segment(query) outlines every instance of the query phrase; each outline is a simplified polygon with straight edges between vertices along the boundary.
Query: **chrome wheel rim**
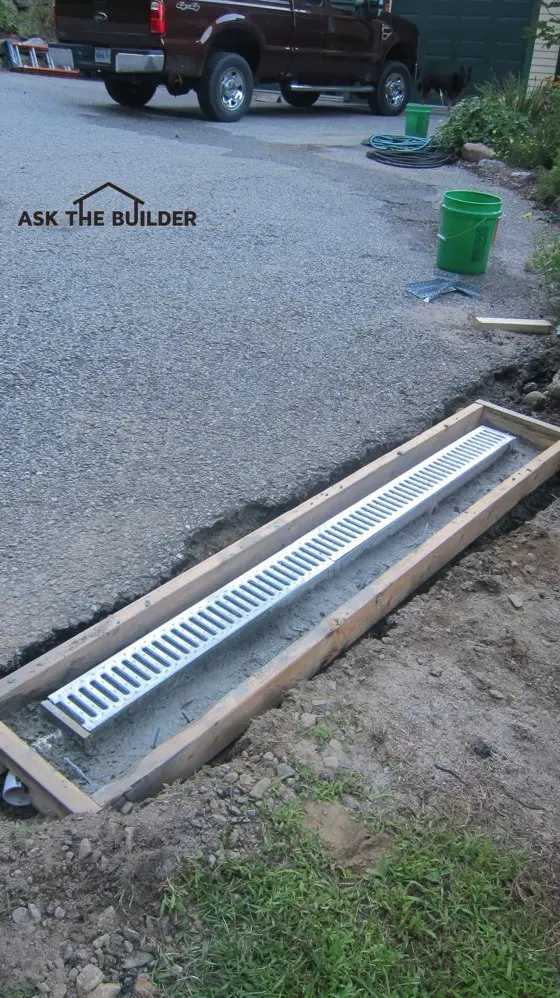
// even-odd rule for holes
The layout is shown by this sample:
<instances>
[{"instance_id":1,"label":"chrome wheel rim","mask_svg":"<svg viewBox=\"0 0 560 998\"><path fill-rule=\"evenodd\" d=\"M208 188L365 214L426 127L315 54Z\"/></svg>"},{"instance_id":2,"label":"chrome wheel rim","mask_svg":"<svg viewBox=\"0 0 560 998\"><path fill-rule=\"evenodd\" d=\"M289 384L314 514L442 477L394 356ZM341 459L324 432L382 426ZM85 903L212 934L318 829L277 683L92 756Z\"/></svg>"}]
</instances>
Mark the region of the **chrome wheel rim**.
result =
<instances>
[{"instance_id":1,"label":"chrome wheel rim","mask_svg":"<svg viewBox=\"0 0 560 998\"><path fill-rule=\"evenodd\" d=\"M395 72L389 75L385 83L385 93L388 104L394 108L401 106L404 102L406 95L406 86L404 78L401 73Z\"/></svg>"},{"instance_id":2,"label":"chrome wheel rim","mask_svg":"<svg viewBox=\"0 0 560 998\"><path fill-rule=\"evenodd\" d=\"M245 80L242 74L236 68L230 68L224 71L220 79L220 98L224 107L231 111L235 111L242 105L245 98Z\"/></svg>"}]
</instances>

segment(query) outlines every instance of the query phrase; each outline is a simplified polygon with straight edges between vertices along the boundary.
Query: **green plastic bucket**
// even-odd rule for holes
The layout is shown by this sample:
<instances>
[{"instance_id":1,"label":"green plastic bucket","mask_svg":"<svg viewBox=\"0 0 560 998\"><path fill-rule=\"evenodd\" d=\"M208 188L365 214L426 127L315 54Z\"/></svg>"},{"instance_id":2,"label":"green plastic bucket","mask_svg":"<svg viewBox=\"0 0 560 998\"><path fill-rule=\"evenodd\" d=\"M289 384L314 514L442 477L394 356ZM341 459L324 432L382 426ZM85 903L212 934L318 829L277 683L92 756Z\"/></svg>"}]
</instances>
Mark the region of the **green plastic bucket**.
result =
<instances>
[{"instance_id":1,"label":"green plastic bucket","mask_svg":"<svg viewBox=\"0 0 560 998\"><path fill-rule=\"evenodd\" d=\"M465 191L451 191L444 194L441 210L440 229L438 235L437 265L440 269L460 274L485 274L491 247L502 212L502 201L499 197L481 192Z\"/></svg>"},{"instance_id":2,"label":"green plastic bucket","mask_svg":"<svg viewBox=\"0 0 560 998\"><path fill-rule=\"evenodd\" d=\"M431 111L431 107L417 104L409 104L406 106L405 119L405 134L409 136L427 137L428 133Z\"/></svg>"}]
</instances>

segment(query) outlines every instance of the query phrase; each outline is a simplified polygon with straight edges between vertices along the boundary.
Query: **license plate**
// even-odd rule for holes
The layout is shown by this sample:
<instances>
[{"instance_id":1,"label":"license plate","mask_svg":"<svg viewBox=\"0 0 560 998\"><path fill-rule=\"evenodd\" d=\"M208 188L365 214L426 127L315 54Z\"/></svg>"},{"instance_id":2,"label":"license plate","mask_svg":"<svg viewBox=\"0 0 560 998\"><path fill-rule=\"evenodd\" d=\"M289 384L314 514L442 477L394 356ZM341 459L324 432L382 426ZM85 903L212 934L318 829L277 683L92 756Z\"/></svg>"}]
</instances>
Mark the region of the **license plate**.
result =
<instances>
[{"instance_id":1,"label":"license plate","mask_svg":"<svg viewBox=\"0 0 560 998\"><path fill-rule=\"evenodd\" d=\"M107 48L95 48L94 53L94 60L96 64L104 64L106 65L111 63L111 50Z\"/></svg>"}]
</instances>

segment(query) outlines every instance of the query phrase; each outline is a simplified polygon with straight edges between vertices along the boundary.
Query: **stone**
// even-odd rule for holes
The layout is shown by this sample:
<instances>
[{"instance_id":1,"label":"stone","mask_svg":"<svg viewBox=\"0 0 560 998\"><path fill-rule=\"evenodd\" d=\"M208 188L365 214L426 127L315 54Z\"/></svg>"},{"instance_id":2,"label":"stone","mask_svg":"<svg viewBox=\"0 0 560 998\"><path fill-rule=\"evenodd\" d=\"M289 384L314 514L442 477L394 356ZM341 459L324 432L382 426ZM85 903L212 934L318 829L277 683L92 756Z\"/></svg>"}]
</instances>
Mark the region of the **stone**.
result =
<instances>
[{"instance_id":1,"label":"stone","mask_svg":"<svg viewBox=\"0 0 560 998\"><path fill-rule=\"evenodd\" d=\"M260 799L267 793L270 788L272 781L268 778L263 778L255 784L250 792L250 797L256 799Z\"/></svg>"},{"instance_id":2,"label":"stone","mask_svg":"<svg viewBox=\"0 0 560 998\"><path fill-rule=\"evenodd\" d=\"M329 710L329 700L315 700L311 702L314 708L323 712Z\"/></svg>"},{"instance_id":3,"label":"stone","mask_svg":"<svg viewBox=\"0 0 560 998\"><path fill-rule=\"evenodd\" d=\"M538 391L533 391L526 394L523 398L523 403L529 406L533 409L537 409L542 408L546 400L546 396L542 392Z\"/></svg>"},{"instance_id":4,"label":"stone","mask_svg":"<svg viewBox=\"0 0 560 998\"><path fill-rule=\"evenodd\" d=\"M335 756L325 756L322 761L324 766L328 770L334 770L338 769L339 765L339 759Z\"/></svg>"},{"instance_id":5,"label":"stone","mask_svg":"<svg viewBox=\"0 0 560 998\"><path fill-rule=\"evenodd\" d=\"M89 963L81 970L76 979L75 985L78 998L84 998L89 995L103 982L103 972L96 965Z\"/></svg>"},{"instance_id":6,"label":"stone","mask_svg":"<svg viewBox=\"0 0 560 998\"><path fill-rule=\"evenodd\" d=\"M66 984L60 982L53 985L49 991L50 998L66 998L68 991Z\"/></svg>"},{"instance_id":7,"label":"stone","mask_svg":"<svg viewBox=\"0 0 560 998\"><path fill-rule=\"evenodd\" d=\"M263 761L268 762L272 762L272 764L275 760L275 758L272 752L266 752L263 756Z\"/></svg>"},{"instance_id":8,"label":"stone","mask_svg":"<svg viewBox=\"0 0 560 998\"><path fill-rule=\"evenodd\" d=\"M128 927L124 927L122 933L124 939L136 945L140 944L140 933Z\"/></svg>"},{"instance_id":9,"label":"stone","mask_svg":"<svg viewBox=\"0 0 560 998\"><path fill-rule=\"evenodd\" d=\"M435 668L430 669L429 673L431 677L440 678L442 675L442 669L438 667L433 667Z\"/></svg>"},{"instance_id":10,"label":"stone","mask_svg":"<svg viewBox=\"0 0 560 998\"><path fill-rule=\"evenodd\" d=\"M337 739L331 739L328 744L328 748L334 754L338 754L342 753L343 749L341 742Z\"/></svg>"},{"instance_id":11,"label":"stone","mask_svg":"<svg viewBox=\"0 0 560 998\"><path fill-rule=\"evenodd\" d=\"M560 402L560 371L556 373L547 389L548 397L551 400L555 402Z\"/></svg>"},{"instance_id":12,"label":"stone","mask_svg":"<svg viewBox=\"0 0 560 998\"><path fill-rule=\"evenodd\" d=\"M53 914L54 914L54 918L58 920L63 920L66 916L66 910L61 906L57 906Z\"/></svg>"},{"instance_id":13,"label":"stone","mask_svg":"<svg viewBox=\"0 0 560 998\"><path fill-rule=\"evenodd\" d=\"M17 925L22 925L30 921L31 918L30 913L27 907L17 907L12 913L12 921Z\"/></svg>"},{"instance_id":14,"label":"stone","mask_svg":"<svg viewBox=\"0 0 560 998\"><path fill-rule=\"evenodd\" d=\"M492 749L490 745L477 735L472 741L471 744L472 751L481 758L489 758L492 753Z\"/></svg>"},{"instance_id":15,"label":"stone","mask_svg":"<svg viewBox=\"0 0 560 998\"><path fill-rule=\"evenodd\" d=\"M507 595L513 606L517 609L521 609L524 604L524 599L518 594L512 593Z\"/></svg>"},{"instance_id":16,"label":"stone","mask_svg":"<svg viewBox=\"0 0 560 998\"><path fill-rule=\"evenodd\" d=\"M39 907L32 903L28 903L27 907L31 920L36 924L41 924L41 911Z\"/></svg>"},{"instance_id":17,"label":"stone","mask_svg":"<svg viewBox=\"0 0 560 998\"><path fill-rule=\"evenodd\" d=\"M124 959L122 965L124 969L134 969L141 968L148 965L153 959L153 954L149 952L140 950L136 953Z\"/></svg>"},{"instance_id":18,"label":"stone","mask_svg":"<svg viewBox=\"0 0 560 998\"><path fill-rule=\"evenodd\" d=\"M238 828L234 828L231 832L229 837L228 844L230 847L234 847L239 841L240 833Z\"/></svg>"},{"instance_id":19,"label":"stone","mask_svg":"<svg viewBox=\"0 0 560 998\"><path fill-rule=\"evenodd\" d=\"M280 780L285 780L296 775L296 771L289 765L285 763L280 763L276 769L277 775Z\"/></svg>"},{"instance_id":20,"label":"stone","mask_svg":"<svg viewBox=\"0 0 560 998\"><path fill-rule=\"evenodd\" d=\"M502 700L504 699L504 695L499 691L495 689L492 688L488 690L489 695L493 698L497 700Z\"/></svg>"},{"instance_id":21,"label":"stone","mask_svg":"<svg viewBox=\"0 0 560 998\"><path fill-rule=\"evenodd\" d=\"M138 977L133 986L132 991L133 998L157 998L158 992L156 986L148 978L142 977Z\"/></svg>"},{"instance_id":22,"label":"stone","mask_svg":"<svg viewBox=\"0 0 560 998\"><path fill-rule=\"evenodd\" d=\"M341 803L346 807L354 811L359 811L360 807L359 803L350 795L346 794L342 794L340 798Z\"/></svg>"},{"instance_id":23,"label":"stone","mask_svg":"<svg viewBox=\"0 0 560 998\"><path fill-rule=\"evenodd\" d=\"M91 991L89 998L117 998L121 993L121 986L117 983L103 983L96 988L92 993Z\"/></svg>"},{"instance_id":24,"label":"stone","mask_svg":"<svg viewBox=\"0 0 560 998\"><path fill-rule=\"evenodd\" d=\"M133 802L129 801L126 801L122 806L120 810L120 811L123 815L127 815L130 814L133 808Z\"/></svg>"},{"instance_id":25,"label":"stone","mask_svg":"<svg viewBox=\"0 0 560 998\"><path fill-rule=\"evenodd\" d=\"M110 940L110 934L106 933L94 939L93 944L94 949L103 950L109 944Z\"/></svg>"},{"instance_id":26,"label":"stone","mask_svg":"<svg viewBox=\"0 0 560 998\"><path fill-rule=\"evenodd\" d=\"M315 726L318 719L317 715L309 713L301 713L299 720L301 727L305 729L309 729Z\"/></svg>"},{"instance_id":27,"label":"stone","mask_svg":"<svg viewBox=\"0 0 560 998\"><path fill-rule=\"evenodd\" d=\"M484 143L468 142L463 145L461 152L462 158L468 162L473 163L477 163L483 160L488 160L495 159L496 155L493 149Z\"/></svg>"},{"instance_id":28,"label":"stone","mask_svg":"<svg viewBox=\"0 0 560 998\"><path fill-rule=\"evenodd\" d=\"M110 906L100 913L97 920L97 924L100 930L104 933L112 933L117 929L119 920L114 907Z\"/></svg>"},{"instance_id":29,"label":"stone","mask_svg":"<svg viewBox=\"0 0 560 998\"><path fill-rule=\"evenodd\" d=\"M229 785L236 784L239 779L239 774L233 770L226 774L224 778L224 782Z\"/></svg>"},{"instance_id":30,"label":"stone","mask_svg":"<svg viewBox=\"0 0 560 998\"><path fill-rule=\"evenodd\" d=\"M79 972L77 968L75 967L74 967L69 970L67 977L68 975L68 980L72 983L75 981L78 976Z\"/></svg>"},{"instance_id":31,"label":"stone","mask_svg":"<svg viewBox=\"0 0 560 998\"><path fill-rule=\"evenodd\" d=\"M529 382L523 386L523 394L527 394L531 392L539 390L538 389L538 384L535 382Z\"/></svg>"},{"instance_id":32,"label":"stone","mask_svg":"<svg viewBox=\"0 0 560 998\"><path fill-rule=\"evenodd\" d=\"M90 857L93 851L91 843L87 838L81 840L78 851L78 855L77 857L80 862L84 861Z\"/></svg>"}]
</instances>

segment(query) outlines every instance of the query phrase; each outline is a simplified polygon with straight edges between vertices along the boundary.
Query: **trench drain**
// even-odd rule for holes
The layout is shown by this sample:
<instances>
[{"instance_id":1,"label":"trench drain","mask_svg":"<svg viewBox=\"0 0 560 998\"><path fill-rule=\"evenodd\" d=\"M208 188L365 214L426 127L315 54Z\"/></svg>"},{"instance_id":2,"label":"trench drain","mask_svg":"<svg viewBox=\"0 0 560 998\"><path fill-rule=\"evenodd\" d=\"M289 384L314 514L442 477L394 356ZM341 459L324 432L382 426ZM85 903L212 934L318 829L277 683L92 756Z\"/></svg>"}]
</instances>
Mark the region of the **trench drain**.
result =
<instances>
[{"instance_id":1,"label":"trench drain","mask_svg":"<svg viewBox=\"0 0 560 998\"><path fill-rule=\"evenodd\" d=\"M254 622L301 594L306 588L320 581L343 561L382 541L411 521L431 510L448 495L482 472L502 454L514 440L513 436L485 426L481 426L322 524L244 574L200 601L75 680L49 695L42 705L62 726L85 738L135 703L142 697Z\"/></svg>"}]
</instances>

